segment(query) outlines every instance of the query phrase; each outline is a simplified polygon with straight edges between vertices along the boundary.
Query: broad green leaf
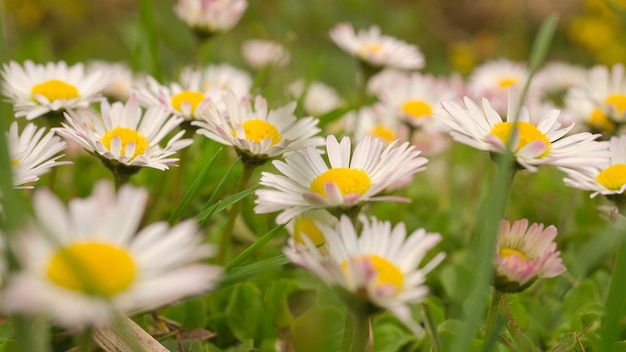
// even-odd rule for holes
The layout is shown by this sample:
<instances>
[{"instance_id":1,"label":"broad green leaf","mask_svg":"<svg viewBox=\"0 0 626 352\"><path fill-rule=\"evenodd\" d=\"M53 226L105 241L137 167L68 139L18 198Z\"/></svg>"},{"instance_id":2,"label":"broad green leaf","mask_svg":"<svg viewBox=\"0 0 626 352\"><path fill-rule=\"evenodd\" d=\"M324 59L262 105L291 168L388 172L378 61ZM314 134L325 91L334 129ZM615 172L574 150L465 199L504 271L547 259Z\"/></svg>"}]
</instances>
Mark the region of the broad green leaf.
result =
<instances>
[{"instance_id":1,"label":"broad green leaf","mask_svg":"<svg viewBox=\"0 0 626 352\"><path fill-rule=\"evenodd\" d=\"M338 351L341 345L343 335L345 320L345 315L335 308L329 307L315 306L304 313L295 320L291 326L291 336L296 351L303 352Z\"/></svg>"},{"instance_id":2,"label":"broad green leaf","mask_svg":"<svg viewBox=\"0 0 626 352\"><path fill-rule=\"evenodd\" d=\"M412 334L395 325L389 324L380 325L376 324L374 326L374 351L379 352L393 352L400 351L402 347L416 340L416 337Z\"/></svg>"},{"instance_id":3,"label":"broad green leaf","mask_svg":"<svg viewBox=\"0 0 626 352\"><path fill-rule=\"evenodd\" d=\"M252 339L257 343L263 340L263 335L271 326L271 321L264 303L261 293L257 287L250 283L242 283L235 286L226 311L229 326L235 336L241 341L248 339Z\"/></svg>"}]
</instances>

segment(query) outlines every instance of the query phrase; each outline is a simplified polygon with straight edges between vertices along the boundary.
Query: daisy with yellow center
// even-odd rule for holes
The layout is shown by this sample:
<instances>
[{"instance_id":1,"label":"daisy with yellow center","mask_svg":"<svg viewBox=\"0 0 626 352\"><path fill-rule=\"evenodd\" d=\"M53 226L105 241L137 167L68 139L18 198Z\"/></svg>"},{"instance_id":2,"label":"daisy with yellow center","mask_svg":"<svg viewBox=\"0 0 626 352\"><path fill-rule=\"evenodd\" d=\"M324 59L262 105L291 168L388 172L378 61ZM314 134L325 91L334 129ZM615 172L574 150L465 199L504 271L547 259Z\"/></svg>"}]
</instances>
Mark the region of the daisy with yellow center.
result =
<instances>
[{"instance_id":1,"label":"daisy with yellow center","mask_svg":"<svg viewBox=\"0 0 626 352\"><path fill-rule=\"evenodd\" d=\"M390 67L407 70L421 69L424 65L424 58L417 46L409 44L393 37L382 34L378 26L372 26L368 29L362 29L356 32L352 25L348 23L339 23L330 32L330 36L337 46L367 64L371 66L379 68L384 67Z\"/></svg>"},{"instance_id":2,"label":"daisy with yellow center","mask_svg":"<svg viewBox=\"0 0 626 352\"><path fill-rule=\"evenodd\" d=\"M171 228L166 223L155 223L140 230L139 226L148 196L147 191L126 185L116 194L110 184L102 181L96 185L92 196L84 199L73 199L66 208L57 197L47 190L37 191L34 196L34 207L37 226L33 225L23 230L15 239L14 248L21 270L7 279L2 306L11 313L48 314L57 324L76 330L107 324L116 313L132 313L157 308L183 298L208 291L214 284L220 273L220 268L201 263L211 255L213 249L203 243L194 220L184 221Z\"/></svg>"},{"instance_id":3,"label":"daisy with yellow center","mask_svg":"<svg viewBox=\"0 0 626 352\"><path fill-rule=\"evenodd\" d=\"M366 135L352 152L350 138L344 137L339 143L334 135L329 135L326 140L326 154L330 165L326 162L318 150L312 147L288 155L285 161L273 161L274 165L282 175L262 172L260 184L269 188L258 190L255 211L261 213L281 211L276 220L281 224L308 210L323 208L341 213L349 212L373 201L407 201L403 198L390 196L377 196L384 190L424 169L427 159L419 156L420 152L406 142L401 144L394 142L387 146L379 139Z\"/></svg>"},{"instance_id":4,"label":"daisy with yellow center","mask_svg":"<svg viewBox=\"0 0 626 352\"><path fill-rule=\"evenodd\" d=\"M318 247L319 247L325 244L325 238L318 225L319 224L324 224L330 226L334 226L337 222L337 218L336 218L326 211L322 209L316 209L304 213L293 219L287 224L286 228L290 234L292 239L290 243L295 249L298 246L306 246L308 242Z\"/></svg>"},{"instance_id":5,"label":"daisy with yellow center","mask_svg":"<svg viewBox=\"0 0 626 352\"><path fill-rule=\"evenodd\" d=\"M248 6L247 0L216 0L212 1L194 0L178 0L174 7L174 11L178 17L182 20L202 37L210 36L216 33L228 31L235 26Z\"/></svg>"},{"instance_id":6,"label":"daisy with yellow center","mask_svg":"<svg viewBox=\"0 0 626 352\"><path fill-rule=\"evenodd\" d=\"M30 123L26 125L20 135L17 122L13 122L10 127L7 138L12 168L13 185L17 188L32 188L34 187L25 185L31 183L38 181L40 176L48 172L53 167L72 163L68 161L57 161L65 155L59 153L66 149L66 144L59 137L54 135L54 132L48 131L44 128L37 128L34 124Z\"/></svg>"},{"instance_id":7,"label":"daisy with yellow center","mask_svg":"<svg viewBox=\"0 0 626 352\"><path fill-rule=\"evenodd\" d=\"M512 225L506 220L501 220L498 236L496 252L494 256L494 261L496 274L495 287L502 292L519 292L530 286L536 279L556 277L566 270L561 259L554 240L557 234L557 230L553 225L545 228L543 224L533 224L529 227L529 223L527 219L516 220Z\"/></svg>"},{"instance_id":8,"label":"daisy with yellow center","mask_svg":"<svg viewBox=\"0 0 626 352\"><path fill-rule=\"evenodd\" d=\"M243 99L249 95L252 84L252 77L248 72L241 69L225 63L220 64L211 64L200 68L194 67L186 67L181 70L180 79L180 85L183 87L192 87L203 93L211 98L211 104L217 104L220 108L220 110L224 110L225 106L221 100L221 96L215 92L232 91L238 99Z\"/></svg>"},{"instance_id":9,"label":"daisy with yellow center","mask_svg":"<svg viewBox=\"0 0 626 352\"><path fill-rule=\"evenodd\" d=\"M527 72L525 64L504 59L499 59L486 62L476 67L468 79L467 88L471 97L480 98L484 97L488 98L493 108L500 114L505 114L507 110L507 96L509 89L513 86L522 87L527 79Z\"/></svg>"},{"instance_id":10,"label":"daisy with yellow center","mask_svg":"<svg viewBox=\"0 0 626 352\"><path fill-rule=\"evenodd\" d=\"M216 107L212 106L202 113L200 121L195 121L191 124L200 128L196 132L219 143L234 147L240 155L262 162L310 146L317 146L323 143L322 138L314 136L321 130L317 127L318 120L311 117L297 118L293 115L296 105L295 101L273 111L268 109L266 100L260 96L255 97L253 105L248 99L241 100L230 91L222 95L226 108L224 112Z\"/></svg>"},{"instance_id":11,"label":"daisy with yellow center","mask_svg":"<svg viewBox=\"0 0 626 352\"><path fill-rule=\"evenodd\" d=\"M141 167L150 167L162 170L166 170L179 159L172 157L177 151L191 144L191 139L181 139L185 131L180 131L171 138L163 148L159 143L182 122L182 118L169 115L166 109L159 106L153 106L144 113L138 104L136 93L131 95L126 104L119 102L112 104L104 101L101 106L102 117L98 116L91 112L85 112L81 114L67 114L67 123L62 123L63 127L54 129L60 135L76 142L89 152L99 157L109 166L133 169Z\"/></svg>"},{"instance_id":12,"label":"daisy with yellow center","mask_svg":"<svg viewBox=\"0 0 626 352\"><path fill-rule=\"evenodd\" d=\"M91 70L87 73L82 63L69 66L63 61L55 63L51 62L44 65L35 63L29 60L22 65L12 61L4 65L2 72L2 93L9 98L13 105L16 117L25 117L30 120L48 113L75 110L82 110L88 108L90 104L101 99L101 93L111 80L103 70Z\"/></svg>"},{"instance_id":13,"label":"daisy with yellow center","mask_svg":"<svg viewBox=\"0 0 626 352\"><path fill-rule=\"evenodd\" d=\"M371 106L365 106L357 110L348 112L341 118L340 122L346 132L352 136L357 141L361 141L367 134L374 138L378 138L387 145L397 140L406 141L408 137L408 128L402 124L400 119L394 113L390 108L380 103L377 103Z\"/></svg>"},{"instance_id":14,"label":"daisy with yellow center","mask_svg":"<svg viewBox=\"0 0 626 352\"><path fill-rule=\"evenodd\" d=\"M607 143L595 141L600 136L585 132L565 136L573 128L573 124L562 128L558 120L560 110L553 109L547 112L536 124L531 122L528 110L524 107L519 114L519 118L515 121L514 111L517 105L516 100L517 91L512 89L509 98L508 112L505 121L491 106L490 101L483 98L481 107L465 96L462 104L452 101L444 101L442 104L447 114L436 115L437 119L450 128L450 135L457 141L479 149L495 153L503 153L508 147L513 154L518 165L530 171L535 171L539 165L551 165L566 169L582 169L602 164L609 155Z\"/></svg>"},{"instance_id":15,"label":"daisy with yellow center","mask_svg":"<svg viewBox=\"0 0 626 352\"><path fill-rule=\"evenodd\" d=\"M359 301L376 309L389 310L415 331L419 329L408 311L408 304L421 301L429 291L424 285L426 275L444 259L445 255L439 252L430 262L418 268L427 253L441 240L441 235L434 233L428 233L423 229L419 229L408 235L404 224L400 223L393 227L386 221L380 221L375 218L369 220L363 216L359 218L363 226L359 234L347 216L343 216L335 226L317 223L326 241L326 248L322 251L309 241L306 248L285 248L284 252L294 264L301 266L319 276L326 284L340 288L348 293L347 299L352 303Z\"/></svg>"}]
</instances>

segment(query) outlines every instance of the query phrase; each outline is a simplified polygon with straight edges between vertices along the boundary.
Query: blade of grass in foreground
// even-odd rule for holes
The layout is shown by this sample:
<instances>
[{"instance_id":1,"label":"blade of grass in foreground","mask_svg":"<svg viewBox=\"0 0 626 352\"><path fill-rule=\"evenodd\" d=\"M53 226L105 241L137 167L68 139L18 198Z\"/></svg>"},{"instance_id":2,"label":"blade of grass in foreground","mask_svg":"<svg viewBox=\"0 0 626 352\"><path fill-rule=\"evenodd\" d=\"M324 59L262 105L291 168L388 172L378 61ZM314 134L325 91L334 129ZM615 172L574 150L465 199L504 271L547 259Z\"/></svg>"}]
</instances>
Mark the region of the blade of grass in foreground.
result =
<instances>
[{"instance_id":1,"label":"blade of grass in foreground","mask_svg":"<svg viewBox=\"0 0 626 352\"><path fill-rule=\"evenodd\" d=\"M225 270L229 271L244 261L258 250L268 242L275 237L275 235L281 231L286 225L282 224L277 226L257 240L250 246L236 257L224 266Z\"/></svg>"},{"instance_id":2,"label":"blade of grass in foreground","mask_svg":"<svg viewBox=\"0 0 626 352\"><path fill-rule=\"evenodd\" d=\"M289 263L289 259L284 255L279 255L274 257L256 262L252 264L240 267L237 267L227 272L218 285L217 289L225 288L243 281L274 268L277 268L286 264Z\"/></svg>"},{"instance_id":3,"label":"blade of grass in foreground","mask_svg":"<svg viewBox=\"0 0 626 352\"><path fill-rule=\"evenodd\" d=\"M158 38L154 15L153 2L150 0L139 0L140 10L141 31L140 40L146 41L143 43L139 43L139 48L147 47L147 52L139 49L137 54L144 59L149 59L148 64L149 70L146 70L146 66L141 68L145 71L147 71L159 82L163 76L158 57ZM136 61L141 62L141 59Z\"/></svg>"},{"instance_id":4,"label":"blade of grass in foreground","mask_svg":"<svg viewBox=\"0 0 626 352\"><path fill-rule=\"evenodd\" d=\"M605 315L601 322L601 338L599 342L599 346L597 350L607 352L618 351L616 344L620 335L621 327L621 322L623 319L626 306L624 299L624 292L626 292L626 283L623 278L626 277L626 243L624 243L624 230L620 230L621 233L615 235L620 237L620 242L618 246L614 268L609 288L609 292L605 301Z\"/></svg>"},{"instance_id":5,"label":"blade of grass in foreground","mask_svg":"<svg viewBox=\"0 0 626 352\"><path fill-rule=\"evenodd\" d=\"M223 187L226 181L229 177L231 173L234 168L239 162L241 158L238 157L224 175L205 204L204 208L205 210L209 208ZM199 221L199 225L201 228L205 224L208 219L213 213L209 213L207 217L203 221Z\"/></svg>"},{"instance_id":6,"label":"blade of grass in foreground","mask_svg":"<svg viewBox=\"0 0 626 352\"><path fill-rule=\"evenodd\" d=\"M229 207L231 205L241 200L258 189L261 186L256 186L251 188L235 194L210 206L199 213L196 217L196 219L201 226L205 224L206 222L213 214L218 213Z\"/></svg>"},{"instance_id":7,"label":"blade of grass in foreground","mask_svg":"<svg viewBox=\"0 0 626 352\"><path fill-rule=\"evenodd\" d=\"M498 163L498 172L494 185L483 206L484 211L478 215L485 216L484 227L478 229L481 237L479 241L475 241L473 251L476 255L474 260L476 271L474 286L469 294L464 327L454 342L452 351L469 351L473 337L475 336L478 323L485 316L486 298L493 273L492 257L497 233L498 224L504 213L506 196L513 171L513 161L511 153L503 153ZM550 43L556 27L557 17L551 15L543 24L534 43L529 62L530 75L522 94L519 103L521 105L531 77L543 61L548 51Z\"/></svg>"}]
</instances>

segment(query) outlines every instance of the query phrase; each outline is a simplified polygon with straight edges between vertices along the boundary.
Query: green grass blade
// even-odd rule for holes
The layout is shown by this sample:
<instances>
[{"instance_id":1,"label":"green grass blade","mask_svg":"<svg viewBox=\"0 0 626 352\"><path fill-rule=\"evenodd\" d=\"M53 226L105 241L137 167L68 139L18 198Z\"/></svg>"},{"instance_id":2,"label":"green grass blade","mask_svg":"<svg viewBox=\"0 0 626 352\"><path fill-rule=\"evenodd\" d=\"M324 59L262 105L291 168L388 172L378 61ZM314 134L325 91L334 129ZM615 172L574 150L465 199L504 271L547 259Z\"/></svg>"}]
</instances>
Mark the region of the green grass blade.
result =
<instances>
[{"instance_id":1,"label":"green grass blade","mask_svg":"<svg viewBox=\"0 0 626 352\"><path fill-rule=\"evenodd\" d=\"M187 208L189 204L197 192L198 188L204 183L218 156L222 150L220 147L212 157L199 173L192 184L187 191L184 196L181 202L172 214L168 220L170 224L175 222L179 217L183 211Z\"/></svg>"},{"instance_id":2,"label":"green grass blade","mask_svg":"<svg viewBox=\"0 0 626 352\"><path fill-rule=\"evenodd\" d=\"M140 51L139 55L145 55L149 65L149 71L146 67L142 67L143 70L149 72L153 77L159 81L162 79L162 70L159 62L158 49L158 33L155 22L153 4L152 0L140 0L139 4L140 6L140 18L142 33L140 37L146 42L142 43L147 50L148 51Z\"/></svg>"},{"instance_id":3,"label":"green grass blade","mask_svg":"<svg viewBox=\"0 0 626 352\"><path fill-rule=\"evenodd\" d=\"M621 321L623 320L626 303L624 300L624 292L626 292L626 283L623 278L626 277L626 246L624 242L624 234L622 229L622 234L615 234L620 237L620 244L618 245L617 254L608 294L605 303L605 315L601 322L601 338L599 342L599 346L597 350L606 352L619 351L617 344L621 330Z\"/></svg>"},{"instance_id":4,"label":"green grass blade","mask_svg":"<svg viewBox=\"0 0 626 352\"><path fill-rule=\"evenodd\" d=\"M206 222L213 214L218 213L222 211L230 206L235 203L243 199L258 189L261 186L256 186L251 188L235 194L208 207L201 211L195 218L202 227Z\"/></svg>"},{"instance_id":5,"label":"green grass blade","mask_svg":"<svg viewBox=\"0 0 626 352\"><path fill-rule=\"evenodd\" d=\"M229 271L230 270L237 266L248 258L272 239L282 230L283 230L286 225L282 224L277 226L257 240L250 246L236 257L224 266L225 270Z\"/></svg>"},{"instance_id":6,"label":"green grass blade","mask_svg":"<svg viewBox=\"0 0 626 352\"><path fill-rule=\"evenodd\" d=\"M240 267L237 267L227 272L218 285L218 288L223 288L231 286L265 272L269 270L277 268L289 263L289 259L284 255L280 255L268 259L262 260L252 264Z\"/></svg>"}]
</instances>

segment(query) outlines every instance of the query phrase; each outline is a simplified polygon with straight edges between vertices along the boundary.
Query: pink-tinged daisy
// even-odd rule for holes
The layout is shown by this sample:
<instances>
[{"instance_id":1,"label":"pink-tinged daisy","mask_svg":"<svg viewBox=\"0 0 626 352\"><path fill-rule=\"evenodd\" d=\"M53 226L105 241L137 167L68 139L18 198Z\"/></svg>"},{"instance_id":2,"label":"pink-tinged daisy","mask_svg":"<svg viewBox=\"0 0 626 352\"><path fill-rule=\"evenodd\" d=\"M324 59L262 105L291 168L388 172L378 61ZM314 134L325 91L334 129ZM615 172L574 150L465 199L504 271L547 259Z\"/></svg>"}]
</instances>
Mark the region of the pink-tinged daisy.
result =
<instances>
[{"instance_id":1,"label":"pink-tinged daisy","mask_svg":"<svg viewBox=\"0 0 626 352\"><path fill-rule=\"evenodd\" d=\"M567 109L580 121L584 123L594 131L605 132L613 132L616 128L616 124L621 124L626 123L626 78L624 74L624 66L621 64L616 64L611 68L604 66L595 66L589 70L584 83L581 86L572 88L568 93L565 99Z\"/></svg>"},{"instance_id":2,"label":"pink-tinged daisy","mask_svg":"<svg viewBox=\"0 0 626 352\"><path fill-rule=\"evenodd\" d=\"M341 98L333 88L319 81L313 81L307 84L306 84L304 80L298 80L289 85L288 88L289 94L296 99L301 101L304 111L308 114L315 116L320 116L330 112L340 107L343 103Z\"/></svg>"},{"instance_id":3,"label":"pink-tinged daisy","mask_svg":"<svg viewBox=\"0 0 626 352\"><path fill-rule=\"evenodd\" d=\"M66 115L67 122L62 124L63 128L54 128L56 133L81 145L84 149L98 157L113 171L118 168L123 168L125 172L138 171L140 167L148 167L165 170L179 159L172 157L177 151L188 146L192 143L192 139L181 139L185 131L180 131L169 139L165 147L161 147L160 142L182 122L182 118L170 116L164 108L159 106L150 107L144 114L138 104L136 95L132 93L126 104L119 102L111 104L105 101L101 106L101 117L90 111L86 111L82 113L70 113Z\"/></svg>"},{"instance_id":4,"label":"pink-tinged daisy","mask_svg":"<svg viewBox=\"0 0 626 352\"><path fill-rule=\"evenodd\" d=\"M476 68L468 79L467 87L470 95L476 99L480 99L484 98L488 99L491 105L498 113L503 114L507 112L508 96L510 86L516 86L521 89L525 84L528 78L528 73L525 64L511 61L504 59L499 59L486 62Z\"/></svg>"},{"instance_id":5,"label":"pink-tinged daisy","mask_svg":"<svg viewBox=\"0 0 626 352\"><path fill-rule=\"evenodd\" d=\"M9 155L11 160L13 177L13 185L17 188L33 188L33 186L23 186L26 184L38 181L40 176L48 172L53 167L66 164L72 164L68 161L57 161L65 155L63 154L57 154L66 149L66 143L63 141L51 131L47 132L45 128L37 128L34 124L28 123L20 135L17 122L12 122L8 135Z\"/></svg>"},{"instance_id":6,"label":"pink-tinged daisy","mask_svg":"<svg viewBox=\"0 0 626 352\"><path fill-rule=\"evenodd\" d=\"M252 69L259 70L269 66L280 68L285 67L291 60L291 55L282 45L274 41L257 39L251 39L244 42L241 47L242 55L245 61Z\"/></svg>"},{"instance_id":7,"label":"pink-tinged daisy","mask_svg":"<svg viewBox=\"0 0 626 352\"><path fill-rule=\"evenodd\" d=\"M512 225L506 220L501 221L499 229L496 252L494 256L494 262L496 271L495 288L502 292L519 292L530 286L536 279L556 277L566 270L562 262L557 246L554 240L557 234L557 229L553 226L546 227L542 224L533 223L530 227L527 219L516 220Z\"/></svg>"},{"instance_id":8,"label":"pink-tinged daisy","mask_svg":"<svg viewBox=\"0 0 626 352\"><path fill-rule=\"evenodd\" d=\"M603 163L597 165L597 167L592 167L574 170L570 169L562 169L568 174L564 181L568 186L575 188L593 192L591 195L592 198L600 194L607 196L613 196L622 195L626 189L626 135L612 137L609 142L610 158L603 159Z\"/></svg>"},{"instance_id":9,"label":"pink-tinged daisy","mask_svg":"<svg viewBox=\"0 0 626 352\"><path fill-rule=\"evenodd\" d=\"M253 105L249 99L240 100L231 92L224 95L223 99L226 106L225 112L211 105L203 112L201 121L195 121L191 124L200 128L196 132L219 143L234 147L241 156L247 161L262 163L270 159L282 156L285 154L311 146L317 146L323 144L323 138L315 136L321 131L317 126L319 121L311 117L297 118L294 114L297 103L293 102L277 109L269 110L265 98L256 95Z\"/></svg>"},{"instance_id":10,"label":"pink-tinged daisy","mask_svg":"<svg viewBox=\"0 0 626 352\"><path fill-rule=\"evenodd\" d=\"M314 146L287 156L285 161L273 161L274 165L282 175L263 172L259 184L270 188L255 191L257 196L255 210L258 214L282 211L275 220L279 223L284 223L307 210L324 208L334 213L353 213L365 204L374 201L406 201L406 198L378 195L390 186L425 169L427 159L419 156L420 152L407 142L400 144L395 142L385 147L383 141L366 136L352 152L350 138L344 137L339 144L335 136L329 135L326 140L326 150L330 167Z\"/></svg>"},{"instance_id":11,"label":"pink-tinged daisy","mask_svg":"<svg viewBox=\"0 0 626 352\"><path fill-rule=\"evenodd\" d=\"M379 26L372 26L368 29L362 29L356 32L352 25L348 23L339 23L330 32L331 39L342 49L352 55L357 57L360 61L370 66L378 68L387 67L408 70L421 69L424 65L424 58L417 46L409 44L393 37L381 34Z\"/></svg>"},{"instance_id":12,"label":"pink-tinged daisy","mask_svg":"<svg viewBox=\"0 0 626 352\"><path fill-rule=\"evenodd\" d=\"M558 122L559 110L553 109L547 112L538 123L532 123L528 111L525 107L519 112L519 117L514 129L515 110L517 106L514 90L509 96L508 112L505 121L491 106L489 100L482 98L482 108L466 96L463 100L463 105L453 101L441 102L447 114L435 115L439 120L451 129L450 134L455 140L481 150L497 153L504 153L508 142L516 163L534 173L539 165L549 165L565 168L572 168L591 167L601 164L609 155L607 142L594 141L601 135L585 132L564 136L573 128L573 124L564 127ZM513 140L509 143L512 133L515 129Z\"/></svg>"},{"instance_id":13,"label":"pink-tinged daisy","mask_svg":"<svg viewBox=\"0 0 626 352\"><path fill-rule=\"evenodd\" d=\"M86 73L82 63L69 66L63 61L56 63L50 62L44 65L34 63L29 60L24 62L23 66L13 61L3 65L2 75L3 79L2 88L3 92L12 102L16 117L25 117L30 120L48 113L85 109L92 103L101 99L101 92L111 81L104 71L93 71Z\"/></svg>"},{"instance_id":14,"label":"pink-tinged daisy","mask_svg":"<svg viewBox=\"0 0 626 352\"><path fill-rule=\"evenodd\" d=\"M248 96L253 82L249 73L241 69L235 67L228 64L216 64L208 65L200 69L189 67L183 68L180 77L181 86L186 87L199 87L199 90L208 94L212 97L216 95L208 93L215 91L232 91L236 97L242 99Z\"/></svg>"},{"instance_id":15,"label":"pink-tinged daisy","mask_svg":"<svg viewBox=\"0 0 626 352\"><path fill-rule=\"evenodd\" d=\"M212 247L203 243L196 224L193 220L184 221L170 228L166 222L158 222L139 229L148 194L146 190L124 185L116 195L109 183L100 181L89 198L71 200L67 207L49 190L36 191L33 204L36 221L15 236L12 245L21 269L3 283L3 309L9 313L48 314L57 324L76 330L105 325L117 313L131 313L157 308L183 298L205 292L213 287L221 271L218 267L200 263L212 255Z\"/></svg>"},{"instance_id":16,"label":"pink-tinged daisy","mask_svg":"<svg viewBox=\"0 0 626 352\"><path fill-rule=\"evenodd\" d=\"M228 31L236 25L245 11L248 5L247 0L178 0L174 8L175 14L182 20L202 38L211 36L216 33Z\"/></svg>"},{"instance_id":17,"label":"pink-tinged daisy","mask_svg":"<svg viewBox=\"0 0 626 352\"><path fill-rule=\"evenodd\" d=\"M404 224L400 223L392 227L389 221L380 221L373 217L370 222L366 217L359 217L363 227L359 234L347 216L342 216L336 226L332 227L322 224L318 225L326 240L325 251L321 251L309 240L306 249L285 248L284 252L292 262L312 272L328 285L336 286L344 291L350 304L364 304L376 310L389 310L414 331L418 332L421 328L413 321L408 305L422 300L429 293L425 284L426 275L436 267L446 256L440 252L429 262L421 267L417 267L428 252L440 242L441 236L436 233L428 233L423 229L419 229L408 235Z\"/></svg>"}]
</instances>

